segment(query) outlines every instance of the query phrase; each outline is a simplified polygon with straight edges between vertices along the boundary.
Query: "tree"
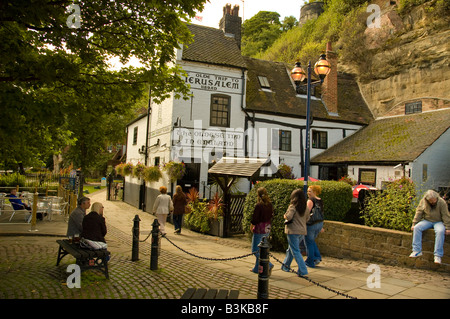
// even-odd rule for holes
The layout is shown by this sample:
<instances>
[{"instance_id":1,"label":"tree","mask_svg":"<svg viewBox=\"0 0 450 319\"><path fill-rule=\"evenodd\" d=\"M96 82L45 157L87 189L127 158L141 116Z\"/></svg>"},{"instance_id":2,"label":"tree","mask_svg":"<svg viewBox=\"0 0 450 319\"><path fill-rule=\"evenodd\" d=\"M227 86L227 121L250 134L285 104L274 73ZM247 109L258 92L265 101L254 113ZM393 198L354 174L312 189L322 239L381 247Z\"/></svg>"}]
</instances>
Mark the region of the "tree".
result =
<instances>
[{"instance_id":1,"label":"tree","mask_svg":"<svg viewBox=\"0 0 450 319\"><path fill-rule=\"evenodd\" d=\"M175 92L175 97L188 96L189 90L181 77L182 69L170 63L175 57L175 48L179 47L179 43L189 43L192 39L185 22L195 15L195 10L201 10L206 0L141 1L137 0L113 1L98 0L73 2L66 0L57 1L43 0L0 1L0 35L2 40L0 46L0 162L5 166L42 164L44 158L53 153L57 153L64 145L76 143L72 130L78 119L72 110L94 114L99 118L104 115L120 112L136 99L145 85L150 85L151 98L156 102L160 102ZM117 55L124 64L134 55L144 67L138 68L125 68L119 71L110 70L108 60ZM100 106L93 112L93 106Z\"/></svg>"},{"instance_id":2,"label":"tree","mask_svg":"<svg viewBox=\"0 0 450 319\"><path fill-rule=\"evenodd\" d=\"M282 34L282 27L279 19L280 15L277 12L261 11L254 16L243 23L242 28L242 54L248 56L254 56L259 53L264 51Z\"/></svg>"}]
</instances>

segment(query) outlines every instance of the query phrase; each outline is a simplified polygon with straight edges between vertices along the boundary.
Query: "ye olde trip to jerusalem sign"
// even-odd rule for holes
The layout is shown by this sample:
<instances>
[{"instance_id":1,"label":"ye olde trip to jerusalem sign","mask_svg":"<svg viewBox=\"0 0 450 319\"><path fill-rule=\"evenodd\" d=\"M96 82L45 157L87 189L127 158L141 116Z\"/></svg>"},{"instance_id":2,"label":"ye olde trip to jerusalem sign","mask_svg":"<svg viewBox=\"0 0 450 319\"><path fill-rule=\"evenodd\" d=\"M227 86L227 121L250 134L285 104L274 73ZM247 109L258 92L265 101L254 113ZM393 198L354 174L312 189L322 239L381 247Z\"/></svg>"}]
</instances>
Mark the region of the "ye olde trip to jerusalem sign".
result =
<instances>
[{"instance_id":1,"label":"ye olde trip to jerusalem sign","mask_svg":"<svg viewBox=\"0 0 450 319\"><path fill-rule=\"evenodd\" d=\"M212 74L187 71L188 76L186 77L185 82L191 86L191 88L196 89L229 93L242 93L242 79L238 77L234 77L218 75Z\"/></svg>"}]
</instances>

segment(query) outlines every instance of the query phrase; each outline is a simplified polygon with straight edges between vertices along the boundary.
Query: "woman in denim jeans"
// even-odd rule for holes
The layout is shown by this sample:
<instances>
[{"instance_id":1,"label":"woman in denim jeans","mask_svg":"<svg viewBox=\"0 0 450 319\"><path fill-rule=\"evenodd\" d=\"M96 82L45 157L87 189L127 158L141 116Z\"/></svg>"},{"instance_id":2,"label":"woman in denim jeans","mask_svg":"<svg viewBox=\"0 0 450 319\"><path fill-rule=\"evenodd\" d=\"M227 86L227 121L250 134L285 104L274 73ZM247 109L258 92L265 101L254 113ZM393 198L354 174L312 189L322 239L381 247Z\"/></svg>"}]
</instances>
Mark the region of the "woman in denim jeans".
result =
<instances>
[{"instance_id":1,"label":"woman in denim jeans","mask_svg":"<svg viewBox=\"0 0 450 319\"><path fill-rule=\"evenodd\" d=\"M306 199L304 193L300 188L292 192L290 199L290 204L284 216L285 220L285 234L286 232L289 246L286 252L286 256L283 262L282 271L289 271L292 260L295 258L299 268L297 274L300 276L304 276L308 274L307 268L300 251L299 245L301 240L303 240L307 232L306 224L309 218L309 211L306 204Z\"/></svg>"},{"instance_id":2,"label":"woman in denim jeans","mask_svg":"<svg viewBox=\"0 0 450 319\"><path fill-rule=\"evenodd\" d=\"M257 189L257 203L255 207L251 222L253 235L252 240L252 253L254 253L256 257L256 260L254 268L250 270L255 273L259 273L259 249L258 245L259 245L263 237L266 237L270 235L271 222L273 215L273 208L265 188L261 187ZM269 274L270 276L273 267L273 263L269 263Z\"/></svg>"},{"instance_id":3,"label":"woman in denim jeans","mask_svg":"<svg viewBox=\"0 0 450 319\"><path fill-rule=\"evenodd\" d=\"M308 267L313 268L322 261L321 255L315 240L319 234L319 233L323 231L323 219L322 218L312 221L308 221L307 226L307 234L305 239L306 243L307 251L307 258L305 262ZM321 210L323 218L323 201L319 196L321 192L321 187L318 185L311 185L308 189L307 193L308 197L307 205L308 209L312 212L314 207Z\"/></svg>"}]
</instances>

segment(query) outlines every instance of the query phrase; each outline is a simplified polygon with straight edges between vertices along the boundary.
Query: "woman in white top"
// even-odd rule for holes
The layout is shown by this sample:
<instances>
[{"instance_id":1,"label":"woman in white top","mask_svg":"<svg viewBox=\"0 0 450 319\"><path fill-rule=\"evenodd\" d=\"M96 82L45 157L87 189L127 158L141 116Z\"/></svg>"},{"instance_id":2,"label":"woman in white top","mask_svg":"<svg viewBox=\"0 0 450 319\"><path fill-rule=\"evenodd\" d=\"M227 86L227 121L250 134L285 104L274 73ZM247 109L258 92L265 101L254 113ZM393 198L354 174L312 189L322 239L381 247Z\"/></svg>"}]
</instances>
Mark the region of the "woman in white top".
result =
<instances>
[{"instance_id":1,"label":"woman in white top","mask_svg":"<svg viewBox=\"0 0 450 319\"><path fill-rule=\"evenodd\" d=\"M172 211L173 211L173 204L172 200L170 196L166 194L167 192L167 188L163 186L162 185L159 189L159 190L161 194L157 196L155 203L154 202L153 212L156 216L160 225L160 232L164 235L166 234L165 229L165 225L168 214Z\"/></svg>"}]
</instances>

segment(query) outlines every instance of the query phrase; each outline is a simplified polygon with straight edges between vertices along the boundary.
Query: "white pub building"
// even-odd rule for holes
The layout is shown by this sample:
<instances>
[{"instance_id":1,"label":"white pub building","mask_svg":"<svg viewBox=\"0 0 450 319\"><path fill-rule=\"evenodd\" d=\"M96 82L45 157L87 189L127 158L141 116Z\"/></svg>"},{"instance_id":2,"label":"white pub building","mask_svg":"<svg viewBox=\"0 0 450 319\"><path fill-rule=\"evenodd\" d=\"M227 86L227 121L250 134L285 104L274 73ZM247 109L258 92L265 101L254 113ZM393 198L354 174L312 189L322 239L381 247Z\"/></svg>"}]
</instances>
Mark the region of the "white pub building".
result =
<instances>
[{"instance_id":1,"label":"white pub building","mask_svg":"<svg viewBox=\"0 0 450 319\"><path fill-rule=\"evenodd\" d=\"M203 197L213 196L217 188L208 176L208 169L223 157L254 158L266 159L268 165L261 170L261 176L276 174L274 168L283 163L291 167L296 178L303 176L306 118L306 94L297 94L295 85L290 77L291 67L283 63L260 60L242 56L240 49L241 29L241 19L238 15L239 6L226 5L219 29L189 24L189 29L194 35L194 42L177 50L176 61L187 73L186 83L190 85L192 97L188 100L169 98L160 104L151 103L148 114L144 114L127 125L127 162L162 166L170 161L183 161L186 166L186 175L176 182L186 190L195 186ZM357 84L350 75L338 74L335 55L328 46L326 55L333 68L322 86L316 87L311 102L313 121L311 128L311 157L315 156L367 125L374 118L361 96ZM163 172L163 178L157 182L147 183L130 176L126 176L124 201L151 212L160 185L166 186L169 192L175 190ZM347 173L338 168L311 166L310 176L325 179L337 179ZM237 182L237 189L245 193L250 190L251 182L245 178Z\"/></svg>"}]
</instances>

